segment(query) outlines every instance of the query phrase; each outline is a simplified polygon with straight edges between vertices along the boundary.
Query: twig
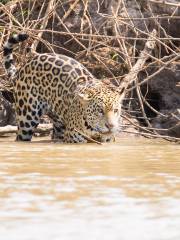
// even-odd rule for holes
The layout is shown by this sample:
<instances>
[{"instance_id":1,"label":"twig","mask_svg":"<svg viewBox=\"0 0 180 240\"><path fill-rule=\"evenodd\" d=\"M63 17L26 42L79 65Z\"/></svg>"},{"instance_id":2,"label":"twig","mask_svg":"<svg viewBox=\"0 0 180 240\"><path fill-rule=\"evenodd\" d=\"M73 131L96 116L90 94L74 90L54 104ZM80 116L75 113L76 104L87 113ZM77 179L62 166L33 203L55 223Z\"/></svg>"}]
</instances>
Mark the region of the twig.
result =
<instances>
[{"instance_id":1,"label":"twig","mask_svg":"<svg viewBox=\"0 0 180 240\"><path fill-rule=\"evenodd\" d=\"M135 123L130 119L124 115L120 115L123 116L121 117L127 120L129 122L134 126L139 129L147 132L152 133L148 128L144 127L141 126Z\"/></svg>"},{"instance_id":2,"label":"twig","mask_svg":"<svg viewBox=\"0 0 180 240\"><path fill-rule=\"evenodd\" d=\"M120 88L126 90L129 85L136 79L139 72L142 68L146 61L150 56L151 53L155 46L155 38L157 33L155 29L154 29L151 34L146 43L143 51L141 52L139 57L137 61L128 74L123 78L122 83L120 86ZM125 94L125 91L124 92Z\"/></svg>"},{"instance_id":3,"label":"twig","mask_svg":"<svg viewBox=\"0 0 180 240\"><path fill-rule=\"evenodd\" d=\"M70 4L70 7L69 8L65 14L62 18L62 22L64 22L67 17L71 14L72 10L74 10L79 1L80 0L75 0L74 3Z\"/></svg>"},{"instance_id":4,"label":"twig","mask_svg":"<svg viewBox=\"0 0 180 240\"><path fill-rule=\"evenodd\" d=\"M80 134L87 140L93 143L98 143L96 144L102 145L103 143L93 139L80 131L76 129L73 129Z\"/></svg>"},{"instance_id":5,"label":"twig","mask_svg":"<svg viewBox=\"0 0 180 240\"><path fill-rule=\"evenodd\" d=\"M141 135L145 137L152 138L158 138L170 141L173 142L171 141L175 142L180 143L180 139L178 138L164 135L160 135L148 133L140 132L135 132L126 130L122 130L122 132L134 134L139 135Z\"/></svg>"},{"instance_id":6,"label":"twig","mask_svg":"<svg viewBox=\"0 0 180 240\"><path fill-rule=\"evenodd\" d=\"M52 13L54 5L55 0L50 0L49 2L45 13L45 17L41 25L40 30L46 29L47 23L48 25L49 15ZM36 51L37 46L39 42L38 40L35 40L33 44L31 46L31 51L34 52ZM43 32L40 31L38 34L37 39L41 39Z\"/></svg>"},{"instance_id":7,"label":"twig","mask_svg":"<svg viewBox=\"0 0 180 240\"><path fill-rule=\"evenodd\" d=\"M164 64L164 65L155 72L153 73L147 77L142 81L136 84L137 85L135 86L131 87L127 89L127 92L131 91L138 86L140 86L147 82L152 78L158 74L168 66L168 65L177 60L180 58L180 56L175 56L174 58L170 60L165 63Z\"/></svg>"},{"instance_id":8,"label":"twig","mask_svg":"<svg viewBox=\"0 0 180 240\"><path fill-rule=\"evenodd\" d=\"M165 5L169 6L180 7L180 3L174 3L163 0L159 1L160 0L149 0L149 2L159 4Z\"/></svg>"},{"instance_id":9,"label":"twig","mask_svg":"<svg viewBox=\"0 0 180 240\"><path fill-rule=\"evenodd\" d=\"M57 13L56 11L55 14L55 15L59 21L59 23L63 25L63 27L66 29L67 33L66 31L67 35L70 35L82 48L87 50L85 46L74 36L73 36L67 27L62 21L58 14Z\"/></svg>"}]
</instances>

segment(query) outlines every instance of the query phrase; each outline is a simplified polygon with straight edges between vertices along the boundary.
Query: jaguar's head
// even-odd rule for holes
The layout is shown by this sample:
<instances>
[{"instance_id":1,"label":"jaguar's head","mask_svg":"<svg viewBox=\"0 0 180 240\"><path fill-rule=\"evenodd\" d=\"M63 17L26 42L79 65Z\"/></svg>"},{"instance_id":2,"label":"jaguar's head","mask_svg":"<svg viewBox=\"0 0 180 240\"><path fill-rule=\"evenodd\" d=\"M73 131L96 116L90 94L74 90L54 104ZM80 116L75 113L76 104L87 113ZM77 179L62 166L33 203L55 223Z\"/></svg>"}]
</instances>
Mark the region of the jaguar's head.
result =
<instances>
[{"instance_id":1,"label":"jaguar's head","mask_svg":"<svg viewBox=\"0 0 180 240\"><path fill-rule=\"evenodd\" d=\"M105 86L100 86L96 87L93 87L87 88L81 93L79 95L80 100L84 108L85 116L84 114L86 128L90 131L99 133L103 135L114 134L118 129L119 125L119 121L121 114L122 97L118 92L111 89Z\"/></svg>"}]
</instances>

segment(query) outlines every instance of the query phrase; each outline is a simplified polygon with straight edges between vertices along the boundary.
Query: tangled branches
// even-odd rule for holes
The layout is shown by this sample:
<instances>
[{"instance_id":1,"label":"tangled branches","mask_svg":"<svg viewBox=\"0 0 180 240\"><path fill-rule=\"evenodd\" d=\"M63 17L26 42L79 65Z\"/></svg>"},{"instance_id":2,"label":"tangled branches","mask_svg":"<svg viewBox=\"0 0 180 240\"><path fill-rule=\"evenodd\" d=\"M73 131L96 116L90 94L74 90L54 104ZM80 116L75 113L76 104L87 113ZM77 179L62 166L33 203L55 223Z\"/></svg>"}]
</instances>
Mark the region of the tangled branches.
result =
<instances>
[{"instance_id":1,"label":"tangled branches","mask_svg":"<svg viewBox=\"0 0 180 240\"><path fill-rule=\"evenodd\" d=\"M2 54L2 46L5 40L13 32L28 32L31 38L16 55L19 64L23 64L24 58L28 57L36 51L41 52L50 52L63 53L73 57L82 63L97 77L104 81L113 83L119 89L124 89L125 98L122 124L124 131L129 132L128 125L134 126L133 132L144 135L148 137L162 137L169 140L176 141L180 138L180 128L179 124L180 114L180 92L178 79L180 79L179 56L180 50L179 25L180 17L178 14L180 7L180 3L175 1L135 0L131 1L125 0L102 0L48 0L44 1L40 0L16 0L12 1L4 0L0 2L0 32L1 36L0 45L0 54ZM11 91L11 86L10 86L2 65L0 65L0 88L2 92ZM31 53L27 53L27 48L31 48Z\"/></svg>"}]
</instances>

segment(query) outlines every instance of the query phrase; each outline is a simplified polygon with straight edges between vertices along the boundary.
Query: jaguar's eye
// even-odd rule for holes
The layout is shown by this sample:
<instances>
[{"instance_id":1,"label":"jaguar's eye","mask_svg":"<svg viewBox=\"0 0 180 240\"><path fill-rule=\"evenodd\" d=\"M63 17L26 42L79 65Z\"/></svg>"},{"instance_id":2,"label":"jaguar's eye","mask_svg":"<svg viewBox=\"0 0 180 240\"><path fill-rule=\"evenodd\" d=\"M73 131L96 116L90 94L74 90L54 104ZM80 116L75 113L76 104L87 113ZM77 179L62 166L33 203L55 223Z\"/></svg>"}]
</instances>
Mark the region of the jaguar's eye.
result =
<instances>
[{"instance_id":1,"label":"jaguar's eye","mask_svg":"<svg viewBox=\"0 0 180 240\"><path fill-rule=\"evenodd\" d=\"M114 113L118 113L118 109L114 109Z\"/></svg>"},{"instance_id":2,"label":"jaguar's eye","mask_svg":"<svg viewBox=\"0 0 180 240\"><path fill-rule=\"evenodd\" d=\"M104 115L104 110L102 109L100 109L99 112L101 115Z\"/></svg>"}]
</instances>

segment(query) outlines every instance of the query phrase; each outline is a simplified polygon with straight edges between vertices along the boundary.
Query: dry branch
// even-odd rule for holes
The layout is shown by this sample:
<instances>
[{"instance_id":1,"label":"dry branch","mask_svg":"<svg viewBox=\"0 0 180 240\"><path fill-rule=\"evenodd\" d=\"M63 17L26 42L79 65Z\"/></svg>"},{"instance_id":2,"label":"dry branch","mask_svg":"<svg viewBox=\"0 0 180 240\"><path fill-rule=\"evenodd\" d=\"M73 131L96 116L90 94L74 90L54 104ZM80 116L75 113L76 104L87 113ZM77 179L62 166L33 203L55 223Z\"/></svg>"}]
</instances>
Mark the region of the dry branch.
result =
<instances>
[{"instance_id":1,"label":"dry branch","mask_svg":"<svg viewBox=\"0 0 180 240\"><path fill-rule=\"evenodd\" d=\"M134 66L132 67L130 71L122 80L122 85L121 83L120 88L126 90L131 83L135 81L136 81L138 73L142 70L144 65L147 60L151 55L152 51L155 47L155 46L157 31L154 29L147 40L147 41L143 50L140 54L138 59Z\"/></svg>"},{"instance_id":2,"label":"dry branch","mask_svg":"<svg viewBox=\"0 0 180 240\"><path fill-rule=\"evenodd\" d=\"M74 129L74 130L84 137L87 141L91 143L95 143L101 145L102 145L102 142L100 142L88 136L82 132L76 129Z\"/></svg>"},{"instance_id":3,"label":"dry branch","mask_svg":"<svg viewBox=\"0 0 180 240\"><path fill-rule=\"evenodd\" d=\"M149 0L149 2L159 4L170 6L173 7L171 6L176 7L180 7L180 3L175 3L163 0L159 1L160 0Z\"/></svg>"},{"instance_id":4,"label":"dry branch","mask_svg":"<svg viewBox=\"0 0 180 240\"><path fill-rule=\"evenodd\" d=\"M41 24L40 30L42 30L46 29L47 23L48 25L48 21L52 13L54 8L54 4L55 0L50 0L49 2L46 10L44 19L42 23ZM31 51L34 52L35 52L40 39L41 39L43 32L40 31L37 36L37 38L33 43L31 46Z\"/></svg>"},{"instance_id":5,"label":"dry branch","mask_svg":"<svg viewBox=\"0 0 180 240\"><path fill-rule=\"evenodd\" d=\"M51 132L52 128L52 124L40 124L39 123L38 128L36 128L34 132L36 133L43 134L41 135L46 134L47 134ZM0 136L3 136L9 134L17 133L17 126L13 126L7 125L9 126L1 127L0 128Z\"/></svg>"}]
</instances>

